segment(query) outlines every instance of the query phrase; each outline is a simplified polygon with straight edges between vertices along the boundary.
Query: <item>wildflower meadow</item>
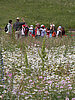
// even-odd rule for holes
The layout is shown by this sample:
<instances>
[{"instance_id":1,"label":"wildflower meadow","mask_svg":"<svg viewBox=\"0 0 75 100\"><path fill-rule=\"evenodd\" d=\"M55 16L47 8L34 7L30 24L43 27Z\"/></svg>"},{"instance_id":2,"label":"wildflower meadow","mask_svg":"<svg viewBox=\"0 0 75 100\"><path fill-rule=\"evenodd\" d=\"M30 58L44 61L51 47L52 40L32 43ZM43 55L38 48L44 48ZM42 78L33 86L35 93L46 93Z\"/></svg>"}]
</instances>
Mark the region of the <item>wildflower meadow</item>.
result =
<instances>
[{"instance_id":1,"label":"wildflower meadow","mask_svg":"<svg viewBox=\"0 0 75 100\"><path fill-rule=\"evenodd\" d=\"M0 34L0 99L3 100L75 100L75 83L74 85L75 79L75 56L75 45L74 43L75 37L71 37L69 36L61 38L53 38L47 39L46 37L38 39L33 39L32 37L28 37L17 40L16 40L8 35L3 33L4 34Z\"/></svg>"}]
</instances>

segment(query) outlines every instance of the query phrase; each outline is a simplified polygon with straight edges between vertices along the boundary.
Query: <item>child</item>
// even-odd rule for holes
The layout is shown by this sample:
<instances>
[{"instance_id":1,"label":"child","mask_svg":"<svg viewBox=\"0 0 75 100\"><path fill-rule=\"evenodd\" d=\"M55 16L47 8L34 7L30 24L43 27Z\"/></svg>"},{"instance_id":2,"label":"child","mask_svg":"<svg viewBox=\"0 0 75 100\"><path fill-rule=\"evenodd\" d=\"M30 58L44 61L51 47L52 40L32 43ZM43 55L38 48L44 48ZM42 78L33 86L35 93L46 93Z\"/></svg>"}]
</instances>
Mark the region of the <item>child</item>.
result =
<instances>
[{"instance_id":1,"label":"child","mask_svg":"<svg viewBox=\"0 0 75 100\"><path fill-rule=\"evenodd\" d=\"M22 25L22 30L21 35L24 36L25 36L25 25Z\"/></svg>"},{"instance_id":2,"label":"child","mask_svg":"<svg viewBox=\"0 0 75 100\"><path fill-rule=\"evenodd\" d=\"M55 25L54 24L50 24L50 33L52 34L55 30Z\"/></svg>"},{"instance_id":3,"label":"child","mask_svg":"<svg viewBox=\"0 0 75 100\"><path fill-rule=\"evenodd\" d=\"M22 25L22 29L21 34L23 36L28 36L28 32L29 30L28 25Z\"/></svg>"},{"instance_id":4,"label":"child","mask_svg":"<svg viewBox=\"0 0 75 100\"><path fill-rule=\"evenodd\" d=\"M59 26L57 30L57 38L58 36L62 37L62 33L61 28L63 27Z\"/></svg>"},{"instance_id":5,"label":"child","mask_svg":"<svg viewBox=\"0 0 75 100\"><path fill-rule=\"evenodd\" d=\"M34 25L30 25L29 32L29 36L32 36L34 39L35 35L35 32L33 26Z\"/></svg>"},{"instance_id":6,"label":"child","mask_svg":"<svg viewBox=\"0 0 75 100\"><path fill-rule=\"evenodd\" d=\"M40 24L38 22L35 27L35 36L40 36Z\"/></svg>"},{"instance_id":7,"label":"child","mask_svg":"<svg viewBox=\"0 0 75 100\"><path fill-rule=\"evenodd\" d=\"M54 24L50 24L50 29L49 27L50 31L49 35L50 39L51 37L55 37L56 35L55 29L55 25Z\"/></svg>"},{"instance_id":8,"label":"child","mask_svg":"<svg viewBox=\"0 0 75 100\"><path fill-rule=\"evenodd\" d=\"M48 34L46 34L49 39L50 30L49 26L47 29L46 27L46 33Z\"/></svg>"},{"instance_id":9,"label":"child","mask_svg":"<svg viewBox=\"0 0 75 100\"><path fill-rule=\"evenodd\" d=\"M29 36L28 35L29 28L28 25L25 25L25 36Z\"/></svg>"},{"instance_id":10,"label":"child","mask_svg":"<svg viewBox=\"0 0 75 100\"><path fill-rule=\"evenodd\" d=\"M62 34L63 37L65 35L65 31L64 27L61 28Z\"/></svg>"},{"instance_id":11,"label":"child","mask_svg":"<svg viewBox=\"0 0 75 100\"><path fill-rule=\"evenodd\" d=\"M44 37L45 33L46 35L46 30L44 25L41 25L40 31L41 35L41 37Z\"/></svg>"}]
</instances>

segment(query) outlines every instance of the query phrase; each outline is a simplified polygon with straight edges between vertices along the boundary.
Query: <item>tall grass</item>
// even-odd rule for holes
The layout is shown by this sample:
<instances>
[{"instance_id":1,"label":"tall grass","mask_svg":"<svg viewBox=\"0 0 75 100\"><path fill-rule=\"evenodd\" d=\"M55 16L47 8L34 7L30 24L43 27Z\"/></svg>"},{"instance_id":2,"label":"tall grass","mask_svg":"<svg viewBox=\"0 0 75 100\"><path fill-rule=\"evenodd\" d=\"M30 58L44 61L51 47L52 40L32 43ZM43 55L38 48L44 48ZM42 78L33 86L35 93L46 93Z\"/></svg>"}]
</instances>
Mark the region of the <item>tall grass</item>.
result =
<instances>
[{"instance_id":1,"label":"tall grass","mask_svg":"<svg viewBox=\"0 0 75 100\"><path fill-rule=\"evenodd\" d=\"M0 95L2 99L6 99L15 100L15 99L22 100L30 99L37 100L41 100L45 99L50 100L63 100L67 97L70 99L74 98L74 72L73 74L74 68L73 69L74 63L72 58L74 54L74 45L75 37L69 37L69 36L61 38L51 38L49 39L45 37L46 38L41 38L41 36L38 40L38 38L34 39L31 37L27 37L22 39L16 40L8 35L3 33L4 34L0 34L1 46L5 69L4 70L4 80L5 84L2 83L3 88L1 91L3 92ZM33 61L37 62L37 52L39 57L38 60L39 60L38 64L39 63L38 65L33 64L32 66ZM61 57L63 57L65 62L61 62ZM32 56L30 57L28 53L31 53ZM58 60L60 61L57 63L54 62ZM32 60L30 59L35 58ZM36 53L36 58L35 56ZM29 56L30 58L27 57ZM36 49L37 47L37 51ZM71 60L70 58L71 56Z\"/></svg>"}]
</instances>

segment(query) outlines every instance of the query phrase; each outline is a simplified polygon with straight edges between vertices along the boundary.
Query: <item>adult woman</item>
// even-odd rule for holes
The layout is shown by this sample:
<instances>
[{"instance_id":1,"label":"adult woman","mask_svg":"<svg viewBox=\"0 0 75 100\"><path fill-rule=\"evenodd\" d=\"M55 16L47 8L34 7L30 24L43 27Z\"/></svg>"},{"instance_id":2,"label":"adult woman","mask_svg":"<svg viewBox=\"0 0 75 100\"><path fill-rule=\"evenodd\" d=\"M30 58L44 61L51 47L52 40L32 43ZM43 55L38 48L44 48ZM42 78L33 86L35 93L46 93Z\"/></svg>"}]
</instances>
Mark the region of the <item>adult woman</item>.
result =
<instances>
[{"instance_id":1,"label":"adult woman","mask_svg":"<svg viewBox=\"0 0 75 100\"><path fill-rule=\"evenodd\" d=\"M8 30L6 33L11 34L12 34L12 20L9 20L9 22L7 26Z\"/></svg>"}]
</instances>

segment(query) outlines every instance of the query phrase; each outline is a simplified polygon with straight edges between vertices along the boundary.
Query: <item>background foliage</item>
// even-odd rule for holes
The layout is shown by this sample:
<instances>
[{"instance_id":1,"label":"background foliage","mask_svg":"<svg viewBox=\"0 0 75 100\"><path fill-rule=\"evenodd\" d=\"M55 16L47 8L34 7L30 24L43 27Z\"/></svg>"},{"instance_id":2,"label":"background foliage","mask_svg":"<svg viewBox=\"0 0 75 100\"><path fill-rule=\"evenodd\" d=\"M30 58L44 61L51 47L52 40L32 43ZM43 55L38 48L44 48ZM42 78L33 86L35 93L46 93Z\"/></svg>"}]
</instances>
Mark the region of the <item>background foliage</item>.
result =
<instances>
[{"instance_id":1,"label":"background foliage","mask_svg":"<svg viewBox=\"0 0 75 100\"><path fill-rule=\"evenodd\" d=\"M8 20L11 19L13 20L13 24L14 23L17 16L21 17L20 18L24 17L26 22L29 26L31 24L35 25L36 22L39 22L41 24L46 24L44 25L49 26L49 24L53 22L54 23L57 25L55 26L62 25L67 29L71 27L72 28L74 28L75 24L75 0L0 0L0 26L5 26L3 25L7 24Z\"/></svg>"}]
</instances>

